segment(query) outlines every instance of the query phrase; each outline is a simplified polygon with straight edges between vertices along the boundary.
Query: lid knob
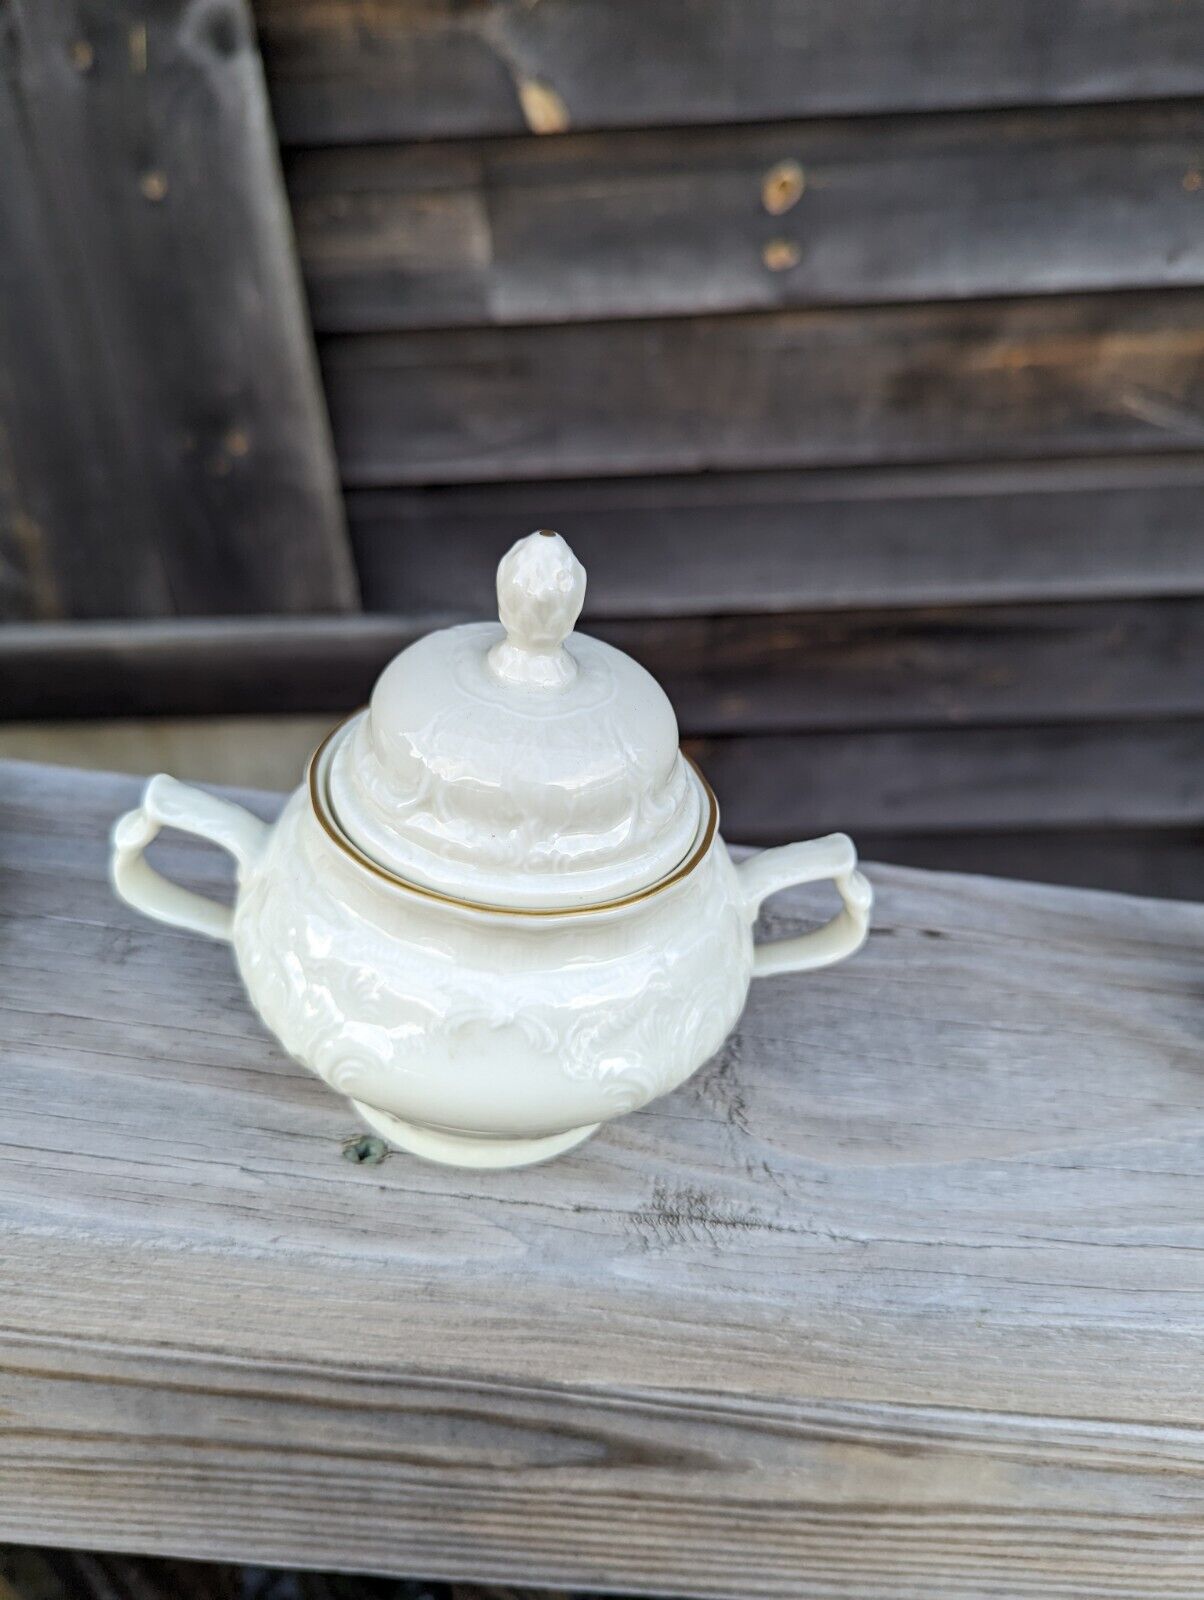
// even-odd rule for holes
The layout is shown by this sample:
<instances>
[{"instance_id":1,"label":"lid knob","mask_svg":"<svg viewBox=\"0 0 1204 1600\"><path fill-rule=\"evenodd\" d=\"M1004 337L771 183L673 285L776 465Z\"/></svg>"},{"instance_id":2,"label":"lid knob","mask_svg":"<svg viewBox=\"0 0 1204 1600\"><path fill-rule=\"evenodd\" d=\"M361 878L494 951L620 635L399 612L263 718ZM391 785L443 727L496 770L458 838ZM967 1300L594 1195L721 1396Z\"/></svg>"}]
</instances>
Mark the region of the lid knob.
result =
<instances>
[{"instance_id":1,"label":"lid knob","mask_svg":"<svg viewBox=\"0 0 1204 1600\"><path fill-rule=\"evenodd\" d=\"M497 581L499 615L507 637L492 647L488 660L494 676L503 681L529 687L560 688L572 682L577 672L577 664L563 643L573 629L582 608L586 587L586 572L563 538L552 530L539 530L516 542L499 563Z\"/></svg>"}]
</instances>

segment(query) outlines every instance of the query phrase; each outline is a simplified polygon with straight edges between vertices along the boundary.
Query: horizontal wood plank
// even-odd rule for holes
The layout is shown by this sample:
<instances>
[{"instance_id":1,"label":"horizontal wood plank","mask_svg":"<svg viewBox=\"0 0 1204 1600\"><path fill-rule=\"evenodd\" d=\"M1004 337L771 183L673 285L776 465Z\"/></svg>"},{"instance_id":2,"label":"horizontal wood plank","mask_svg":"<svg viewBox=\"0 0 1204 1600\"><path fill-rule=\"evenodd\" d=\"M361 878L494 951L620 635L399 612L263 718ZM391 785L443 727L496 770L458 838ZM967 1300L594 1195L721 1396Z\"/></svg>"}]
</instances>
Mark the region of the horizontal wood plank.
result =
<instances>
[{"instance_id":1,"label":"horizontal wood plank","mask_svg":"<svg viewBox=\"0 0 1204 1600\"><path fill-rule=\"evenodd\" d=\"M271 617L130 624L10 625L0 630L0 661L3 665L5 715L11 719L130 717L254 713L343 713L366 701L376 677L392 656L442 621L468 620L464 616L437 618L428 614L424 619L375 616L340 619Z\"/></svg>"},{"instance_id":2,"label":"horizontal wood plank","mask_svg":"<svg viewBox=\"0 0 1204 1600\"><path fill-rule=\"evenodd\" d=\"M946 1407L735 1401L726 1396L557 1389L547 1384L425 1380L394 1372L359 1377L187 1352L75 1344L66 1350L11 1337L0 1343L0 1361L17 1447L0 1466L0 1528L29 1529L58 1543L364 1570L499 1580L520 1590L454 1586L453 1600L545 1600L544 1584L707 1597L880 1600L885 1585L902 1600L957 1600L994 1589L1031 1600L1057 1593L1085 1600L1195 1600L1195 1524L1204 1512L1204 1477L1193 1427L961 1412ZM329 1600L353 1600L360 1591L344 1578ZM1122 1559L1129 1581L1118 1591L1107 1579ZM137 1586L139 1600L181 1593Z\"/></svg>"},{"instance_id":3,"label":"horizontal wood plank","mask_svg":"<svg viewBox=\"0 0 1204 1600\"><path fill-rule=\"evenodd\" d=\"M1204 715L1204 598L1150 602L803 614L598 625L596 631L643 662L663 684L673 701L681 727L689 734L971 724L1120 721L1128 717Z\"/></svg>"},{"instance_id":4,"label":"horizontal wood plank","mask_svg":"<svg viewBox=\"0 0 1204 1600\"><path fill-rule=\"evenodd\" d=\"M968 1593L1193 1600L1204 1580L1196 1528L1202 1509L1199 1164L1198 963L1204 908L876 867L876 931L854 965L757 986L734 1041L690 1083L563 1161L517 1173L464 1175L394 1156L378 1166L349 1165L340 1144L355 1126L324 1086L284 1059L246 1007L226 948L142 922L113 899L105 874L105 830L138 789L134 781L9 766L0 782L5 982L0 988L0 1383L0 1537L247 1560L707 1596L963 1600ZM229 876L217 851L164 839L159 864L210 890ZM764 932L795 930L824 904L811 890L775 900Z\"/></svg>"},{"instance_id":5,"label":"horizontal wood plank","mask_svg":"<svg viewBox=\"0 0 1204 1600\"><path fill-rule=\"evenodd\" d=\"M725 828L732 837L760 843L840 829L884 833L1084 827L1204 826L1204 721L1196 720L1075 726L883 730L729 737L686 742L717 790Z\"/></svg>"},{"instance_id":6,"label":"horizontal wood plank","mask_svg":"<svg viewBox=\"0 0 1204 1600\"><path fill-rule=\"evenodd\" d=\"M659 320L347 336L323 341L324 364L344 482L357 487L495 479L628 474L1183 450L1204 443L1204 290Z\"/></svg>"},{"instance_id":7,"label":"horizontal wood plank","mask_svg":"<svg viewBox=\"0 0 1204 1600\"><path fill-rule=\"evenodd\" d=\"M1204 19L1199 0L1111 0L1087 7L1050 5L1044 0L892 0L664 0L648 5L613 4L611 0L564 0L554 5L492 0L470 7L442 0L255 0L277 123L286 142L311 145L581 128L754 121L815 115L1197 95L1204 87L1199 45Z\"/></svg>"},{"instance_id":8,"label":"horizontal wood plank","mask_svg":"<svg viewBox=\"0 0 1204 1600\"><path fill-rule=\"evenodd\" d=\"M352 492L347 507L365 601L370 609L416 614L459 609L486 616L495 604L494 580L497 555L511 538L540 525L560 528L589 569L586 618L1062 599L1127 598L1204 591L1204 541L1200 527L1204 457L1157 457L1015 464L508 483Z\"/></svg>"},{"instance_id":9,"label":"horizontal wood plank","mask_svg":"<svg viewBox=\"0 0 1204 1600\"><path fill-rule=\"evenodd\" d=\"M776 616L587 621L587 630L635 656L665 685L686 735L937 725L1110 721L1204 715L1204 597L1135 602L781 614ZM378 618L338 624L264 619L168 628L152 626L4 630L0 645L9 718L88 717L347 711L364 702L386 661L438 620Z\"/></svg>"},{"instance_id":10,"label":"horizontal wood plank","mask_svg":"<svg viewBox=\"0 0 1204 1600\"><path fill-rule=\"evenodd\" d=\"M1204 108L1193 104L805 124L308 151L293 156L286 173L312 312L319 332L376 331L426 326L603 319L859 303L1199 284L1204 280ZM785 162L799 170L775 181Z\"/></svg>"},{"instance_id":11,"label":"horizontal wood plank","mask_svg":"<svg viewBox=\"0 0 1204 1600\"><path fill-rule=\"evenodd\" d=\"M0 21L0 521L0 557L12 562L0 587L0 608L19 618L353 610L357 595L333 455L251 21L245 0L205 8L178 0L161 3L12 0Z\"/></svg>"},{"instance_id":12,"label":"horizontal wood plank","mask_svg":"<svg viewBox=\"0 0 1204 1600\"><path fill-rule=\"evenodd\" d=\"M859 830L858 844L866 858L941 871L965 872L1179 900L1204 900L1204 828L1088 828L1076 826L1059 830L1029 828L896 834Z\"/></svg>"}]
</instances>

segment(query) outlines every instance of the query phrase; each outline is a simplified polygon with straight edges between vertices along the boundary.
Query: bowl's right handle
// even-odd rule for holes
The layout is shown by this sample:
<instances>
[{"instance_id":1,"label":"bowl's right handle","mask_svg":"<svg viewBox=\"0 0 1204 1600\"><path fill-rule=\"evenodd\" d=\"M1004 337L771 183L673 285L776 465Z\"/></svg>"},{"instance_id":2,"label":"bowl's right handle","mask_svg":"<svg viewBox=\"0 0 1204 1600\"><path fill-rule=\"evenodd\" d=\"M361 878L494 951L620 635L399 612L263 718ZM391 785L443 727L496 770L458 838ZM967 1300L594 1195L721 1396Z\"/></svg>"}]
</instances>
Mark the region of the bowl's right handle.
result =
<instances>
[{"instance_id":1,"label":"bowl's right handle","mask_svg":"<svg viewBox=\"0 0 1204 1600\"><path fill-rule=\"evenodd\" d=\"M112 831L111 874L115 890L124 901L153 919L219 939L230 940L234 915L228 906L166 880L145 861L144 852L165 825L200 836L227 849L238 862L239 878L260 857L271 827L241 807L180 782L162 773L148 780L140 806L120 817Z\"/></svg>"},{"instance_id":2,"label":"bowl's right handle","mask_svg":"<svg viewBox=\"0 0 1204 1600\"><path fill-rule=\"evenodd\" d=\"M843 902L843 910L826 925L796 937L756 945L754 955L753 976L810 970L833 964L857 952L867 937L873 898L871 885L857 869L857 852L847 835L836 833L814 840L768 849L740 863L737 869L748 916L754 919L763 901L771 894L788 887L832 878Z\"/></svg>"}]
</instances>

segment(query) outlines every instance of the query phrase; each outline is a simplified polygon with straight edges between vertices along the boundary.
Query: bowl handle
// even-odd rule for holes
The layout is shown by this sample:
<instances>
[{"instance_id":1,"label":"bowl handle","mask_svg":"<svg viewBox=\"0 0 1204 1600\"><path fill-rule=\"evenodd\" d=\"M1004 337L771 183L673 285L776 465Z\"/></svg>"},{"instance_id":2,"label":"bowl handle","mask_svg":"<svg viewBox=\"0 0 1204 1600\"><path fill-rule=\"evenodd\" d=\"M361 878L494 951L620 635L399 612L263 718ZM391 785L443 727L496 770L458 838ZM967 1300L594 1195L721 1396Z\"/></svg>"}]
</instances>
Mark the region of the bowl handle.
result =
<instances>
[{"instance_id":1,"label":"bowl handle","mask_svg":"<svg viewBox=\"0 0 1204 1600\"><path fill-rule=\"evenodd\" d=\"M219 939L230 940L234 917L230 907L166 880L145 861L143 853L164 826L172 826L218 844L229 851L237 860L239 881L260 856L271 827L240 806L184 784L162 773L148 780L140 806L119 818L112 831L111 876L115 891L124 901L153 919Z\"/></svg>"},{"instance_id":2,"label":"bowl handle","mask_svg":"<svg viewBox=\"0 0 1204 1600\"><path fill-rule=\"evenodd\" d=\"M786 887L832 878L845 908L824 926L792 938L756 945L754 953L753 977L809 970L831 965L857 952L867 937L873 894L870 884L857 869L857 852L849 837L838 832L819 839L768 849L743 861L737 868L747 915L754 919L765 898Z\"/></svg>"}]
</instances>

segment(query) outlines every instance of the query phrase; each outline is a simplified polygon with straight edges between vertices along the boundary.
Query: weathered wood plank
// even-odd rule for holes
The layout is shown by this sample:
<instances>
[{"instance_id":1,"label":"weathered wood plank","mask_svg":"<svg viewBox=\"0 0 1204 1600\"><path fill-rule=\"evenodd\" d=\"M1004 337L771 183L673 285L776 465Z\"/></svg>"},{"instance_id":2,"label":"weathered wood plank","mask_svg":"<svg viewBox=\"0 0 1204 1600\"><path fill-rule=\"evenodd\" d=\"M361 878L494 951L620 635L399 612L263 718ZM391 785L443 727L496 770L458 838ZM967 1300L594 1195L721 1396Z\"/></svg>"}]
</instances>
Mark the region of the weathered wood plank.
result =
<instances>
[{"instance_id":1,"label":"weathered wood plank","mask_svg":"<svg viewBox=\"0 0 1204 1600\"><path fill-rule=\"evenodd\" d=\"M1075 826L1059 830L1009 827L1001 831L984 830L894 834L859 830L858 841L866 857L913 867L980 874L1181 900L1204 900L1204 827L1143 829L1122 827L1090 828Z\"/></svg>"},{"instance_id":2,"label":"weathered wood plank","mask_svg":"<svg viewBox=\"0 0 1204 1600\"><path fill-rule=\"evenodd\" d=\"M379 616L189 620L132 624L10 625L0 631L0 653L3 715L11 719L69 717L345 712L366 701L378 673L394 654L444 620L428 614L424 619Z\"/></svg>"},{"instance_id":3,"label":"weathered wood plank","mask_svg":"<svg viewBox=\"0 0 1204 1600\"><path fill-rule=\"evenodd\" d=\"M0 16L0 238L0 514L5 517L4 543L21 551L21 572L12 602L18 616L112 616L173 613L340 610L355 605L356 589L260 70L244 0L214 6L183 0L163 4L9 1Z\"/></svg>"},{"instance_id":4,"label":"weathered wood plank","mask_svg":"<svg viewBox=\"0 0 1204 1600\"><path fill-rule=\"evenodd\" d=\"M343 478L351 486L691 471L1163 451L1200 446L1204 430L1204 291L1167 292L622 322L349 336L323 341L324 363Z\"/></svg>"},{"instance_id":5,"label":"weathered wood plank","mask_svg":"<svg viewBox=\"0 0 1204 1600\"><path fill-rule=\"evenodd\" d=\"M1124 598L1204 591L1204 539L1199 528L1204 458L1176 456L977 466L925 467L447 486L408 490L361 490L349 496L349 516L365 602L372 609L416 614L464 608L483 616L493 607L494 560L510 531L548 525L563 529L589 569L587 616L648 616L1061 599Z\"/></svg>"},{"instance_id":6,"label":"weathered wood plank","mask_svg":"<svg viewBox=\"0 0 1204 1600\"><path fill-rule=\"evenodd\" d=\"M1031 727L869 730L688 740L687 747L708 773L719 797L725 826L732 836L758 843L840 829L888 833L1151 825L1199 828L1204 822L1204 720Z\"/></svg>"},{"instance_id":7,"label":"weathered wood plank","mask_svg":"<svg viewBox=\"0 0 1204 1600\"><path fill-rule=\"evenodd\" d=\"M384 331L411 327L638 317L855 303L1200 284L1204 279L1204 109L1195 103L866 121L308 151L295 154L286 171L311 308L319 332ZM783 162L797 165L796 190L773 184Z\"/></svg>"},{"instance_id":8,"label":"weathered wood plank","mask_svg":"<svg viewBox=\"0 0 1204 1600\"><path fill-rule=\"evenodd\" d=\"M396 1372L350 1380L261 1363L81 1346L60 1354L33 1340L0 1345L25 1481L0 1458L0 1481L13 1499L0 1513L0 1525L30 1525L65 1542L211 1555L216 1551L302 1565L331 1561L354 1570L396 1570L623 1591L653 1583L660 1594L879 1599L884 1589L907 1600L1002 1592L1045 1600L1055 1579L1059 1595L1194 1600L1204 1488L1196 1427L960 1412L942 1407L733 1401L714 1394L556 1392L552 1385L425 1381ZM1121 1561L1129 1578L1126 1588L1101 1587ZM469 1589L463 1600L523 1600L508 1589L500 1597ZM697 1215L684 1215L679 1229L706 1231Z\"/></svg>"},{"instance_id":9,"label":"weathered wood plank","mask_svg":"<svg viewBox=\"0 0 1204 1600\"><path fill-rule=\"evenodd\" d=\"M1052 7L1040 0L893 0L660 0L653 6L612 5L611 0L566 0L554 5L497 0L470 7L441 0L255 0L278 125L286 142L314 145L551 129L772 120L791 116L1197 95L1204 87L1200 48L1204 17L1198 0L1110 0L1087 7Z\"/></svg>"},{"instance_id":10,"label":"weathered wood plank","mask_svg":"<svg viewBox=\"0 0 1204 1600\"><path fill-rule=\"evenodd\" d=\"M637 657L666 685L684 731L731 734L760 731L1056 721L1087 722L1204 714L1204 602L1203 598L1130 603L793 614L599 625L594 630Z\"/></svg>"},{"instance_id":11,"label":"weathered wood plank","mask_svg":"<svg viewBox=\"0 0 1204 1600\"><path fill-rule=\"evenodd\" d=\"M351 1124L324 1087L285 1061L245 1008L225 949L142 923L113 901L104 875L104 827L137 790L133 782L9 767L0 783L5 982L0 987L0 1384L0 1536L107 1548L707 1596L965 1600L971 1594L1194 1600L1203 1585L1200 1363L1203 1359L1198 967L1204 908L879 868L877 930L854 966L758 986L735 1041L691 1084L550 1167L472 1177L394 1157L372 1168L340 1159ZM165 840L162 862L201 887L226 879L216 853ZM808 892L775 903L766 931L787 932L819 908Z\"/></svg>"},{"instance_id":12,"label":"weathered wood plank","mask_svg":"<svg viewBox=\"0 0 1204 1600\"><path fill-rule=\"evenodd\" d=\"M1127 718L1204 715L1204 597L1132 602L802 613L768 616L586 621L587 630L635 656L665 685L687 735L901 726L1115 721ZM0 666L5 680L3 711L9 718L90 717L345 711L362 704L389 658L442 619L368 617L344 622L263 619L167 626L11 627L0 636Z\"/></svg>"}]
</instances>

